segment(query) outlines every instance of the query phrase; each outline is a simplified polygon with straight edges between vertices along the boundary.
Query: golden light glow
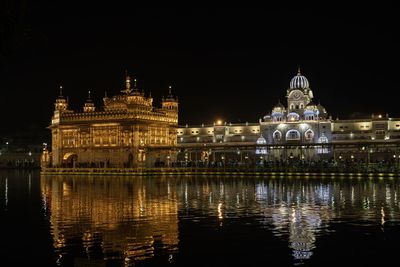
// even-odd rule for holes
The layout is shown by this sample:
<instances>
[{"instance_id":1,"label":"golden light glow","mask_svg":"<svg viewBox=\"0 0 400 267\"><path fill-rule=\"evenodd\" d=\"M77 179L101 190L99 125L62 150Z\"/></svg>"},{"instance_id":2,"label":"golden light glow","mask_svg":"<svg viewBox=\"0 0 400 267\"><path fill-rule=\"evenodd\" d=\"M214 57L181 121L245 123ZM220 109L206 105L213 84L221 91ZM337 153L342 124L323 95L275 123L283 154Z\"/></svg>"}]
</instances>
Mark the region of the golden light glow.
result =
<instances>
[{"instance_id":1,"label":"golden light glow","mask_svg":"<svg viewBox=\"0 0 400 267\"><path fill-rule=\"evenodd\" d=\"M218 119L220 120L217 120L216 124L218 125L222 125L223 121L222 123L222 120Z\"/></svg>"},{"instance_id":2,"label":"golden light glow","mask_svg":"<svg viewBox=\"0 0 400 267\"><path fill-rule=\"evenodd\" d=\"M219 219L223 219L222 210L222 203L219 203L218 206L218 217Z\"/></svg>"},{"instance_id":3,"label":"golden light glow","mask_svg":"<svg viewBox=\"0 0 400 267\"><path fill-rule=\"evenodd\" d=\"M153 98L146 96L144 92L136 89L136 78L134 90L131 90L131 78L126 74L125 87L122 94L104 98L103 110L97 111L93 102L88 101L84 104L83 111L77 111L69 110L68 103L65 98L60 97L56 100L54 114L50 128L52 132L52 153L48 160L42 165L56 167L86 167L90 166L97 167L142 167L146 158L151 159L153 152L147 152L147 157L143 152L140 156L137 147L145 148L149 146L160 148L177 145L177 134L175 129L178 124L178 101L173 96L163 100L159 108L153 106ZM166 161L166 156L171 152L166 148L162 152L162 161ZM175 159L175 153L171 156Z\"/></svg>"}]
</instances>

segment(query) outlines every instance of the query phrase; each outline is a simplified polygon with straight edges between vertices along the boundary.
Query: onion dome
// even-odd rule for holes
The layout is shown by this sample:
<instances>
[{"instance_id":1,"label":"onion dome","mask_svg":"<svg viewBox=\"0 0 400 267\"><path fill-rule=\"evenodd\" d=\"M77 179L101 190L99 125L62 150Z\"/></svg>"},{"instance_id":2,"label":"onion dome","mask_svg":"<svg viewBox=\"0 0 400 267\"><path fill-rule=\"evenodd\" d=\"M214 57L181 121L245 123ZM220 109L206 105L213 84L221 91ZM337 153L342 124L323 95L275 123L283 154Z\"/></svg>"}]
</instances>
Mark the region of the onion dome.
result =
<instances>
[{"instance_id":1,"label":"onion dome","mask_svg":"<svg viewBox=\"0 0 400 267\"><path fill-rule=\"evenodd\" d=\"M286 110L285 109L284 105L280 103L280 101L278 101L278 103L274 106L272 114L273 113L282 113Z\"/></svg>"},{"instance_id":2,"label":"onion dome","mask_svg":"<svg viewBox=\"0 0 400 267\"><path fill-rule=\"evenodd\" d=\"M306 105L305 110L313 110L313 111L318 109L317 105L312 101L311 101Z\"/></svg>"},{"instance_id":3,"label":"onion dome","mask_svg":"<svg viewBox=\"0 0 400 267\"><path fill-rule=\"evenodd\" d=\"M298 68L298 72L296 76L292 78L291 82L290 83L290 89L304 89L309 88L309 83L306 77L301 74L300 69L301 68Z\"/></svg>"}]
</instances>

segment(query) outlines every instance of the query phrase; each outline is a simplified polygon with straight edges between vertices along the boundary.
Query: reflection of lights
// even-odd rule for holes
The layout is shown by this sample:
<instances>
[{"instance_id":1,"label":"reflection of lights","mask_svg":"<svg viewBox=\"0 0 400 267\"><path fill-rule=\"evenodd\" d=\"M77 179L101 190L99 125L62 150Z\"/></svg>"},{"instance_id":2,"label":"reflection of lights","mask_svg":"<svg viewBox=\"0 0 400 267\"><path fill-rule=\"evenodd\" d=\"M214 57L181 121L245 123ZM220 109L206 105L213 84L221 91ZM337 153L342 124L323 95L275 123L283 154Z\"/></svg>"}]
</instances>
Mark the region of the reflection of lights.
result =
<instances>
[{"instance_id":1,"label":"reflection of lights","mask_svg":"<svg viewBox=\"0 0 400 267\"><path fill-rule=\"evenodd\" d=\"M60 235L60 236L55 242L54 246L57 248L61 248L65 247L65 244L66 242L63 234Z\"/></svg>"},{"instance_id":2,"label":"reflection of lights","mask_svg":"<svg viewBox=\"0 0 400 267\"><path fill-rule=\"evenodd\" d=\"M381 225L383 226L385 222L385 213L383 207L381 207Z\"/></svg>"},{"instance_id":3,"label":"reflection of lights","mask_svg":"<svg viewBox=\"0 0 400 267\"><path fill-rule=\"evenodd\" d=\"M59 254L58 259L56 261L57 265L61 265L62 254Z\"/></svg>"},{"instance_id":4,"label":"reflection of lights","mask_svg":"<svg viewBox=\"0 0 400 267\"><path fill-rule=\"evenodd\" d=\"M219 219L223 219L222 210L222 203L219 203L218 206L218 217Z\"/></svg>"},{"instance_id":5,"label":"reflection of lights","mask_svg":"<svg viewBox=\"0 0 400 267\"><path fill-rule=\"evenodd\" d=\"M291 212L292 221L291 219L292 223L294 223L296 222L296 213L295 208L292 208L292 214Z\"/></svg>"},{"instance_id":6,"label":"reflection of lights","mask_svg":"<svg viewBox=\"0 0 400 267\"><path fill-rule=\"evenodd\" d=\"M9 205L8 204L8 178L6 178L5 181L5 206Z\"/></svg>"}]
</instances>

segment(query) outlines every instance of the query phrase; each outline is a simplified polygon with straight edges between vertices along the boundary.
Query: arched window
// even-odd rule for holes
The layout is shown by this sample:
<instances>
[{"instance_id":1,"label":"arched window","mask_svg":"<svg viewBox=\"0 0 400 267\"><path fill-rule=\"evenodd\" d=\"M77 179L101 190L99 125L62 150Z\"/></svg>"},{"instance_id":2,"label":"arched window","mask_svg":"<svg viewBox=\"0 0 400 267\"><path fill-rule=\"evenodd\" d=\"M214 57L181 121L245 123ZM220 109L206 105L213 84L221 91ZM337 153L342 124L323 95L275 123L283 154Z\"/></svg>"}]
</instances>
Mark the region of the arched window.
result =
<instances>
[{"instance_id":1,"label":"arched window","mask_svg":"<svg viewBox=\"0 0 400 267\"><path fill-rule=\"evenodd\" d=\"M314 132L310 129L308 129L305 133L305 140L310 141L312 141L314 138Z\"/></svg>"},{"instance_id":2,"label":"arched window","mask_svg":"<svg viewBox=\"0 0 400 267\"><path fill-rule=\"evenodd\" d=\"M286 140L300 140L300 135L299 131L295 130L289 130L286 135Z\"/></svg>"},{"instance_id":3,"label":"arched window","mask_svg":"<svg viewBox=\"0 0 400 267\"><path fill-rule=\"evenodd\" d=\"M281 132L277 130L273 133L273 139L276 141L280 141L282 136Z\"/></svg>"}]
</instances>

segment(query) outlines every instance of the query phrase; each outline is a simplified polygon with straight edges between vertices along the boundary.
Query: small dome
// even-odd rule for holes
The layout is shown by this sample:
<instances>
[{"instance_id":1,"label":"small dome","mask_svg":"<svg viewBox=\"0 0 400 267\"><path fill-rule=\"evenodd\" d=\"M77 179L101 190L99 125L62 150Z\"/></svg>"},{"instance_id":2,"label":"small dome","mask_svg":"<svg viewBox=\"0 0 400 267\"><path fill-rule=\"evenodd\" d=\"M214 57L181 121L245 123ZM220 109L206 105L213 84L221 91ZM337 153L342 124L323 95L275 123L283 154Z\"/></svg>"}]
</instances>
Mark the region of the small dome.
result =
<instances>
[{"instance_id":1,"label":"small dome","mask_svg":"<svg viewBox=\"0 0 400 267\"><path fill-rule=\"evenodd\" d=\"M309 83L306 77L302 75L299 68L297 75L294 77L292 79L290 83L290 89L304 89L309 88Z\"/></svg>"},{"instance_id":2,"label":"small dome","mask_svg":"<svg viewBox=\"0 0 400 267\"><path fill-rule=\"evenodd\" d=\"M310 102L306 105L305 109L309 110L312 109L317 109L317 105L312 101Z\"/></svg>"},{"instance_id":3,"label":"small dome","mask_svg":"<svg viewBox=\"0 0 400 267\"><path fill-rule=\"evenodd\" d=\"M257 139L256 144L266 144L267 143L265 138L261 135L259 135L261 136Z\"/></svg>"},{"instance_id":4,"label":"small dome","mask_svg":"<svg viewBox=\"0 0 400 267\"><path fill-rule=\"evenodd\" d=\"M322 113L327 113L326 109L320 104L318 104L317 107L321 114Z\"/></svg>"},{"instance_id":5,"label":"small dome","mask_svg":"<svg viewBox=\"0 0 400 267\"><path fill-rule=\"evenodd\" d=\"M286 110L285 109L284 105L280 103L280 101L278 101L278 102L273 108L273 112L271 113L282 113Z\"/></svg>"}]
</instances>

